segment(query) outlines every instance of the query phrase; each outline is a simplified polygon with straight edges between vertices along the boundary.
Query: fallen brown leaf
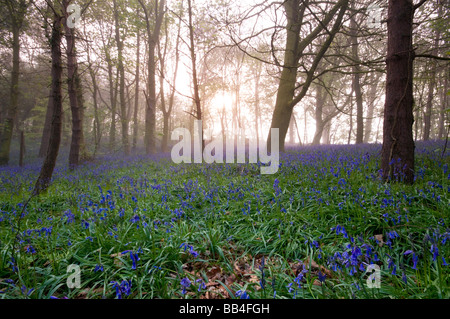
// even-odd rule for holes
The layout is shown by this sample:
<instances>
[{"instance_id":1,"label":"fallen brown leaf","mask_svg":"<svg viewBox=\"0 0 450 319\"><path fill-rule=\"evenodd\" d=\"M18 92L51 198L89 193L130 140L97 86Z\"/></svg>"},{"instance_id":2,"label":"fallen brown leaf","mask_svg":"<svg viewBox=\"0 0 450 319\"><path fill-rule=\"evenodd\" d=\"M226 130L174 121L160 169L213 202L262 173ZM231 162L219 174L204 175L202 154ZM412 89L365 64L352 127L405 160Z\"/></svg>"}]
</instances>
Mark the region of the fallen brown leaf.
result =
<instances>
[{"instance_id":1,"label":"fallen brown leaf","mask_svg":"<svg viewBox=\"0 0 450 319\"><path fill-rule=\"evenodd\" d=\"M329 278L333 277L332 276L332 272L328 269L323 266L318 265L313 259L308 256L304 261L303 263L305 268L308 269L310 263L313 269L319 270L323 273Z\"/></svg>"},{"instance_id":2,"label":"fallen brown leaf","mask_svg":"<svg viewBox=\"0 0 450 319\"><path fill-rule=\"evenodd\" d=\"M376 234L378 235L374 235L374 238L378 241L378 245L381 247L382 247L384 243L383 239L383 235L381 234Z\"/></svg>"}]
</instances>

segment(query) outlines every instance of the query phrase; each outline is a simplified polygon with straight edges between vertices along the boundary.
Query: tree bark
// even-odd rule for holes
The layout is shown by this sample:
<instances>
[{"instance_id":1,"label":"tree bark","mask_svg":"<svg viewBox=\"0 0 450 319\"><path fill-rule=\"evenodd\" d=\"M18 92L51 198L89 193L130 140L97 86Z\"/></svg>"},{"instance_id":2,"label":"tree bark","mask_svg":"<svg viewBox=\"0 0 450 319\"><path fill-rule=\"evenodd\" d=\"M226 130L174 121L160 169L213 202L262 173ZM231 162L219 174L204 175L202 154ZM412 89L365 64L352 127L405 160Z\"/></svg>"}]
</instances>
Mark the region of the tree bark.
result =
<instances>
[{"instance_id":1,"label":"tree bark","mask_svg":"<svg viewBox=\"0 0 450 319\"><path fill-rule=\"evenodd\" d=\"M446 110L449 106L448 107L449 101L449 96L447 93L449 90L449 86L450 70L445 70L444 73L445 80L444 81L444 89L442 95L442 100L440 108L439 116L438 133L438 139L441 139L445 137L445 124Z\"/></svg>"},{"instance_id":2,"label":"tree bark","mask_svg":"<svg viewBox=\"0 0 450 319\"><path fill-rule=\"evenodd\" d=\"M388 35L386 89L386 99L384 111L382 158L381 163L382 172L384 180L401 180L407 183L414 183L414 151L415 147L412 133L413 117L413 69L414 51L412 45L412 27L414 11L412 0L390 0L388 7L388 17L387 21Z\"/></svg>"},{"instance_id":3,"label":"tree bark","mask_svg":"<svg viewBox=\"0 0 450 319\"><path fill-rule=\"evenodd\" d=\"M188 0L188 9L189 25L188 23L189 31L189 35L190 45L189 49L190 53L192 68L192 75L194 96L193 99L194 99L196 115L196 119L200 121L202 120L202 110L199 92L196 63L196 58L194 42L194 34L192 16L192 7L191 0ZM202 145L202 151L204 148L205 144L203 130L204 124L203 124L201 132L199 132Z\"/></svg>"},{"instance_id":4,"label":"tree bark","mask_svg":"<svg viewBox=\"0 0 450 319\"><path fill-rule=\"evenodd\" d=\"M111 121L109 133L109 147L111 150L115 150L116 134L116 114L118 87L118 71L116 77L116 81L114 81L113 68L113 64L109 50L105 45L105 59L107 63L108 75L109 87L109 91L111 110Z\"/></svg>"},{"instance_id":5,"label":"tree bark","mask_svg":"<svg viewBox=\"0 0 450 319\"><path fill-rule=\"evenodd\" d=\"M362 93L361 89L360 78L360 69L359 65L355 64L352 68L353 72L352 84L355 95L356 105L356 139L355 143L358 144L363 143L364 132L363 109ZM358 51L357 24L354 16L350 21L351 42L353 59L356 61L359 61Z\"/></svg>"},{"instance_id":6,"label":"tree bark","mask_svg":"<svg viewBox=\"0 0 450 319\"><path fill-rule=\"evenodd\" d=\"M139 96L140 74L140 31L138 28L136 38L136 61L135 82L135 86L136 84L135 91L134 107L133 120L133 134L132 147L133 151L135 151L137 146L138 132L138 120L139 100Z\"/></svg>"},{"instance_id":7,"label":"tree bark","mask_svg":"<svg viewBox=\"0 0 450 319\"><path fill-rule=\"evenodd\" d=\"M372 133L372 127L374 112L376 95L377 91L379 75L374 73L371 77L371 84L367 98L369 99L367 102L368 107L367 110L367 115L365 124L364 143L368 143L370 141L370 137Z\"/></svg>"},{"instance_id":8,"label":"tree bark","mask_svg":"<svg viewBox=\"0 0 450 319\"><path fill-rule=\"evenodd\" d=\"M323 89L321 85L316 85L316 95L315 100L316 98L315 113L315 120L316 124L315 133L313 138L312 145L319 145L321 140L325 122L324 124L322 117L323 113L323 109L326 98L326 93L324 89Z\"/></svg>"},{"instance_id":9,"label":"tree bark","mask_svg":"<svg viewBox=\"0 0 450 319\"><path fill-rule=\"evenodd\" d=\"M62 27L62 16L59 16L55 11L54 15L54 19L52 27L51 46L52 68L51 72L52 76L52 86L53 112L50 132L49 147L38 178L34 187L33 194L38 195L49 187L51 179L56 162L59 150L61 140L62 122L62 85L61 81L62 75L61 49Z\"/></svg>"},{"instance_id":10,"label":"tree bark","mask_svg":"<svg viewBox=\"0 0 450 319\"><path fill-rule=\"evenodd\" d=\"M72 135L69 156L69 169L74 169L79 165L80 161L81 146L83 143L83 118L82 105L80 105L81 97L80 99L81 92L79 92L80 86L76 53L75 38L75 29L68 27L67 23L64 23L66 44L67 64L67 69L68 79L67 77L69 99L72 118ZM71 0L64 0L63 3L66 21L69 15L66 11Z\"/></svg>"},{"instance_id":11,"label":"tree bark","mask_svg":"<svg viewBox=\"0 0 450 319\"><path fill-rule=\"evenodd\" d=\"M123 60L123 51L124 43L120 35L119 10L116 0L114 0L113 3L114 16L115 32L115 39L117 47L118 57L119 88L120 113L121 124L122 142L123 150L125 155L129 155L130 151L129 145L128 132L129 127L127 113L127 107L125 95L125 70Z\"/></svg>"},{"instance_id":12,"label":"tree bark","mask_svg":"<svg viewBox=\"0 0 450 319\"><path fill-rule=\"evenodd\" d=\"M43 131L41 139L40 148L38 156L41 157L45 157L48 149L49 140L50 138L51 124L53 113L53 106L52 89L49 90L49 95L46 113L46 117L45 119Z\"/></svg>"},{"instance_id":13,"label":"tree bark","mask_svg":"<svg viewBox=\"0 0 450 319\"><path fill-rule=\"evenodd\" d=\"M24 158L25 152L25 141L24 132L22 129L20 132L20 149L19 162L19 166L22 167L23 167Z\"/></svg>"},{"instance_id":14,"label":"tree bark","mask_svg":"<svg viewBox=\"0 0 450 319\"><path fill-rule=\"evenodd\" d=\"M89 47L88 47L86 51L88 66L88 70L91 78L92 84L92 92L94 112L94 126L93 130L94 134L94 147L93 156L95 157L98 148L101 140L102 135L101 130L101 125L99 117L98 106L98 92L99 90L96 77L96 73L92 66Z\"/></svg>"},{"instance_id":15,"label":"tree bark","mask_svg":"<svg viewBox=\"0 0 450 319\"><path fill-rule=\"evenodd\" d=\"M156 153L156 79L155 56L155 51L157 43L158 42L165 9L165 0L155 1L154 16L152 18L143 0L138 0L143 10L145 16L148 41L148 52L147 71L148 69L147 92L145 93L146 99L145 126L145 146L147 154Z\"/></svg>"},{"instance_id":16,"label":"tree bark","mask_svg":"<svg viewBox=\"0 0 450 319\"><path fill-rule=\"evenodd\" d=\"M259 130L260 124L260 93L259 95L260 88L260 84L262 69L262 64L258 62L257 67L254 68L255 72L255 124L255 129L256 139L259 144L260 138L260 134Z\"/></svg>"},{"instance_id":17,"label":"tree bark","mask_svg":"<svg viewBox=\"0 0 450 319\"><path fill-rule=\"evenodd\" d=\"M428 89L428 94L427 99L424 116L424 125L423 140L426 141L430 139L431 124L432 106L434 94L434 89L436 84L437 62L435 59L431 59L430 64L431 62L430 79ZM440 33L439 29L435 31L435 38L432 53L432 55L437 56L438 51L439 47ZM442 13L442 5L439 4L438 17L441 17Z\"/></svg>"}]
</instances>

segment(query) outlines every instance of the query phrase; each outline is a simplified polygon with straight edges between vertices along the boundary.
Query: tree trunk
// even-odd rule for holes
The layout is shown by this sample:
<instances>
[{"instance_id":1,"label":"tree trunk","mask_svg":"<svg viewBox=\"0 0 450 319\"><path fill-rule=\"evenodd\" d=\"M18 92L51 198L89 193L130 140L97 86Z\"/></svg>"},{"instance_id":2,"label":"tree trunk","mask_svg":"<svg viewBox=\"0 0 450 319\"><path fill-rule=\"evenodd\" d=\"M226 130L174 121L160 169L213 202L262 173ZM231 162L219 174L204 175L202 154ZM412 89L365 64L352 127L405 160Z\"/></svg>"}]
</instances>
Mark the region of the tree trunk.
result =
<instances>
[{"instance_id":1,"label":"tree trunk","mask_svg":"<svg viewBox=\"0 0 450 319\"><path fill-rule=\"evenodd\" d=\"M331 121L328 121L324 126L323 132L322 134L323 144L326 145L331 144L330 133L331 135Z\"/></svg>"},{"instance_id":2,"label":"tree trunk","mask_svg":"<svg viewBox=\"0 0 450 319\"><path fill-rule=\"evenodd\" d=\"M118 57L119 88L120 114L121 123L122 143L123 148L125 155L129 155L130 151L129 145L128 132L129 127L128 124L127 108L125 94L125 70L123 60L123 50L124 44L120 34L119 25L119 9L117 5L117 1L115 0L113 2L114 17L115 31L115 39L117 47Z\"/></svg>"},{"instance_id":3,"label":"tree trunk","mask_svg":"<svg viewBox=\"0 0 450 319\"><path fill-rule=\"evenodd\" d=\"M116 80L114 83L113 66L109 50L110 49L105 47L105 59L107 63L108 74L109 88L109 92L111 108L111 121L109 133L109 148L113 151L115 147L116 133L116 108L117 102L118 82L117 80L118 76L116 76Z\"/></svg>"},{"instance_id":4,"label":"tree trunk","mask_svg":"<svg viewBox=\"0 0 450 319\"><path fill-rule=\"evenodd\" d=\"M355 95L356 105L357 106L356 111L356 144L363 143L364 132L363 111L363 105L361 88L360 81L360 69L359 65L352 66L353 72L352 84ZM350 21L350 26L352 49L352 56L355 61L359 61L358 51L357 24L353 16Z\"/></svg>"},{"instance_id":5,"label":"tree trunk","mask_svg":"<svg viewBox=\"0 0 450 319\"><path fill-rule=\"evenodd\" d=\"M260 94L259 96L261 74L262 70L262 64L258 62L258 66L255 69L255 76L256 74L255 83L255 129L256 139L259 144L260 136L259 130L260 116Z\"/></svg>"},{"instance_id":6,"label":"tree trunk","mask_svg":"<svg viewBox=\"0 0 450 319\"><path fill-rule=\"evenodd\" d=\"M146 154L156 153L155 129L156 121L156 82L155 75L156 69L154 65L155 63L155 46L151 44L149 46L148 73L148 79L146 99L147 104L146 108L145 117L145 136Z\"/></svg>"},{"instance_id":7,"label":"tree trunk","mask_svg":"<svg viewBox=\"0 0 450 319\"><path fill-rule=\"evenodd\" d=\"M96 153L102 136L99 116L98 107L98 86L96 78L95 72L92 68L92 64L91 63L89 50L87 50L87 56L88 68L92 83L92 94L93 98L94 116L94 153L94 157Z\"/></svg>"},{"instance_id":8,"label":"tree trunk","mask_svg":"<svg viewBox=\"0 0 450 319\"><path fill-rule=\"evenodd\" d=\"M48 188L49 186L58 155L61 140L62 120L62 85L61 81L62 73L61 50L62 26L62 17L55 14L52 27L51 46L52 68L52 86L53 112L50 133L49 146L41 171L34 188L33 194L37 195Z\"/></svg>"},{"instance_id":9,"label":"tree trunk","mask_svg":"<svg viewBox=\"0 0 450 319\"><path fill-rule=\"evenodd\" d=\"M25 152L25 141L24 132L22 129L20 132L20 149L19 162L19 166L22 167L23 167L23 164Z\"/></svg>"},{"instance_id":10,"label":"tree trunk","mask_svg":"<svg viewBox=\"0 0 450 319\"><path fill-rule=\"evenodd\" d=\"M47 106L46 115L43 131L41 139L40 148L38 156L41 157L45 157L47 152L49 143L51 127L51 123L53 114L53 106L52 89L50 89L49 94L48 102Z\"/></svg>"},{"instance_id":11,"label":"tree trunk","mask_svg":"<svg viewBox=\"0 0 450 319\"><path fill-rule=\"evenodd\" d=\"M447 93L449 90L449 86L450 70L445 70L444 73L445 80L444 81L444 88L441 101L442 100L439 114L438 135L438 139L441 139L445 137L445 121L446 111L445 111L448 107L449 96Z\"/></svg>"},{"instance_id":12,"label":"tree trunk","mask_svg":"<svg viewBox=\"0 0 450 319\"><path fill-rule=\"evenodd\" d=\"M369 101L367 101L368 108L367 111L367 116L365 124L365 126L364 143L368 143L370 141L370 137L372 132L372 127L374 112L376 95L377 91L377 85L379 77L379 75L375 75L375 73L374 72L372 78L372 82L369 90L368 97Z\"/></svg>"},{"instance_id":13,"label":"tree trunk","mask_svg":"<svg viewBox=\"0 0 450 319\"><path fill-rule=\"evenodd\" d=\"M353 130L353 103L350 103L349 120L349 130L348 135L347 144L349 144L351 143L351 139Z\"/></svg>"},{"instance_id":14,"label":"tree trunk","mask_svg":"<svg viewBox=\"0 0 450 319\"><path fill-rule=\"evenodd\" d=\"M10 102L6 109L6 115L3 122L2 131L0 134L0 165L7 165L9 162L9 157L11 141L17 114L19 91L19 81L20 59L20 38L21 20L22 18L11 13L12 25L12 44L13 50L11 79L10 90Z\"/></svg>"},{"instance_id":15,"label":"tree trunk","mask_svg":"<svg viewBox=\"0 0 450 319\"><path fill-rule=\"evenodd\" d=\"M148 41L148 52L147 71L148 69L147 91L145 94L146 98L145 127L145 145L147 154L156 153L156 80L155 55L156 44L159 40L160 31L164 15L165 0L155 2L155 7L153 11L155 16L151 17L149 12L143 0L138 0L144 12L146 22L146 26Z\"/></svg>"},{"instance_id":16,"label":"tree trunk","mask_svg":"<svg viewBox=\"0 0 450 319\"><path fill-rule=\"evenodd\" d=\"M66 44L67 64L67 71L68 77L67 81L68 85L68 91L72 120L72 136L69 155L69 169L73 169L79 165L81 145L83 144L83 119L82 105L79 104L80 100L80 92L78 92L79 86L78 67L76 55L74 28L69 28L66 22L64 23ZM65 13L70 1L64 0L63 3L64 11ZM68 16L68 13L66 13L66 20Z\"/></svg>"},{"instance_id":17,"label":"tree trunk","mask_svg":"<svg viewBox=\"0 0 450 319\"><path fill-rule=\"evenodd\" d=\"M135 86L136 84L135 91L134 107L133 120L133 134L132 147L133 151L135 151L137 146L138 130L138 122L139 100L139 95L140 73L140 32L138 28L136 38L136 61L135 82Z\"/></svg>"},{"instance_id":18,"label":"tree trunk","mask_svg":"<svg viewBox=\"0 0 450 319\"><path fill-rule=\"evenodd\" d=\"M315 133L313 138L312 145L319 145L321 140L325 122L324 124L322 117L323 113L323 109L326 98L326 93L322 87L321 85L316 85L316 97L315 114L315 118L316 126Z\"/></svg>"},{"instance_id":19,"label":"tree trunk","mask_svg":"<svg viewBox=\"0 0 450 319\"><path fill-rule=\"evenodd\" d=\"M194 99L196 115L196 119L200 121L202 120L202 111L200 98L199 93L198 81L197 77L196 58L194 42L194 34L192 18L192 9L191 0L188 0L188 7L189 23L188 28L189 26L190 54L192 66L192 74L194 95L193 99ZM205 125L203 123L201 132L199 132L202 145L202 150L204 149L205 143L204 138L203 129Z\"/></svg>"},{"instance_id":20,"label":"tree trunk","mask_svg":"<svg viewBox=\"0 0 450 319\"><path fill-rule=\"evenodd\" d=\"M433 59L429 62L431 63L430 80L428 89L428 93L425 111L424 118L424 125L423 140L426 141L430 139L431 124L432 106L434 94L434 90L436 83L436 75L437 71L436 68L437 64L435 59ZM440 36L440 30L438 29L435 33L435 38L433 50L432 55L436 56L438 53L439 44ZM439 10L438 14L439 18L442 14L442 6L439 6Z\"/></svg>"},{"instance_id":21,"label":"tree trunk","mask_svg":"<svg viewBox=\"0 0 450 319\"><path fill-rule=\"evenodd\" d=\"M388 35L386 89L386 99L384 111L383 140L381 165L384 180L402 180L406 183L414 183L414 151L415 147L412 134L413 116L413 67L414 51L412 45L412 26L414 10L412 0L389 0L387 21Z\"/></svg>"},{"instance_id":22,"label":"tree trunk","mask_svg":"<svg viewBox=\"0 0 450 319\"><path fill-rule=\"evenodd\" d=\"M424 113L423 118L424 125L423 128L423 135L422 137L423 141L427 141L430 139L431 123L432 107L434 91L436 74L435 67L436 64L434 58L431 62L432 66L428 88L427 101L426 101Z\"/></svg>"}]
</instances>

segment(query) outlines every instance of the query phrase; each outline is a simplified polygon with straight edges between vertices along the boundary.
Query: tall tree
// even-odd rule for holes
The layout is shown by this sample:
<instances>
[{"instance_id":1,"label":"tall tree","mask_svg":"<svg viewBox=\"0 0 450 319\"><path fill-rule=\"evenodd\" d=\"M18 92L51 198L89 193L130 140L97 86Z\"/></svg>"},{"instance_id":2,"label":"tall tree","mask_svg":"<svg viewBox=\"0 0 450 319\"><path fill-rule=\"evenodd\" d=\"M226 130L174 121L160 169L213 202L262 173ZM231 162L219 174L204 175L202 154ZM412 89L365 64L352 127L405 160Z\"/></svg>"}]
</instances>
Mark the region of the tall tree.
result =
<instances>
[{"instance_id":1,"label":"tall tree","mask_svg":"<svg viewBox=\"0 0 450 319\"><path fill-rule=\"evenodd\" d=\"M368 92L366 96L367 98L367 110L366 121L364 125L365 130L364 135L364 143L368 143L370 139L372 132L372 126L374 114L375 106L376 95L378 86L378 81L382 73L372 72L370 76L370 87Z\"/></svg>"},{"instance_id":2,"label":"tall tree","mask_svg":"<svg viewBox=\"0 0 450 319\"><path fill-rule=\"evenodd\" d=\"M429 82L427 99L424 114L424 121L423 140L426 141L430 139L431 124L432 106L436 83L437 65L437 60L435 59L430 60ZM432 51L432 55L437 56L439 47L441 29L437 27L434 31L434 41ZM442 17L443 5L438 2L438 10L437 14L438 18Z\"/></svg>"},{"instance_id":3,"label":"tall tree","mask_svg":"<svg viewBox=\"0 0 450 319\"><path fill-rule=\"evenodd\" d=\"M414 183L414 151L415 147L412 133L413 117L413 70L414 50L412 44L412 35L414 8L412 0L389 0L387 21L388 35L386 66L387 73L386 78L386 94L384 111L383 138L381 167L384 180L401 179L408 183Z\"/></svg>"},{"instance_id":4,"label":"tall tree","mask_svg":"<svg viewBox=\"0 0 450 319\"><path fill-rule=\"evenodd\" d=\"M10 100L5 112L5 116L3 120L3 124L0 128L0 165L7 165L9 162L10 147L14 128L14 124L16 120L18 107L19 89L20 57L20 49L21 45L20 41L20 37L24 24L25 18L29 4L29 1L25 0L4 0L0 2L7 8L9 15L9 25L12 35L12 66L10 88Z\"/></svg>"},{"instance_id":5,"label":"tall tree","mask_svg":"<svg viewBox=\"0 0 450 319\"><path fill-rule=\"evenodd\" d=\"M148 154L156 152L156 81L155 52L160 33L164 15L165 13L165 0L156 0L152 1L153 6L150 9L143 0L138 0L143 10L146 27L148 45L147 54L148 52L147 71L147 88L145 94L146 100L145 123L145 143L146 153Z\"/></svg>"},{"instance_id":6,"label":"tall tree","mask_svg":"<svg viewBox=\"0 0 450 319\"><path fill-rule=\"evenodd\" d=\"M359 65L358 46L359 46L358 39L358 26L354 15L350 20L351 45L352 51L352 57L355 61L355 62L352 68L353 75L352 79L352 83L353 91L355 95L356 105L356 144L359 144L363 142L364 129L363 114L363 102L361 86L360 79L361 70Z\"/></svg>"},{"instance_id":7,"label":"tall tree","mask_svg":"<svg viewBox=\"0 0 450 319\"><path fill-rule=\"evenodd\" d=\"M117 47L118 57L118 62L119 86L119 96L121 116L122 136L122 144L124 151L124 153L128 155L130 152L128 134L129 124L127 114L127 107L125 95L125 73L123 52L124 46L124 42L120 33L120 15L119 8L117 0L114 0L113 3L114 18L115 32L115 39Z\"/></svg>"},{"instance_id":8,"label":"tall tree","mask_svg":"<svg viewBox=\"0 0 450 319\"><path fill-rule=\"evenodd\" d=\"M140 31L137 27L136 40L136 59L135 82L135 94L134 101L133 124L133 133L132 148L134 152L137 146L138 132L138 119L139 103L140 81ZM137 12L139 16L139 9Z\"/></svg>"},{"instance_id":9,"label":"tall tree","mask_svg":"<svg viewBox=\"0 0 450 319\"><path fill-rule=\"evenodd\" d=\"M279 128L279 147L280 151L284 151L284 144L286 135L294 106L300 102L306 94L313 80L318 65L321 60L328 49L340 27L348 5L348 0L340 0L331 7L317 25L306 37L301 38L300 33L302 28L305 11L311 3L307 0L288 0L283 3L285 10L287 21L286 31L287 33L284 60L278 88L274 111L272 117L271 128ZM305 79L301 86L301 90L296 95L297 87L297 74L299 67L299 60L304 54L305 49L311 46L314 41L326 27L327 33L327 37L315 53L313 61L308 69ZM271 149L270 145L271 137L270 132L267 141L269 150ZM328 28L329 24L335 18L332 28Z\"/></svg>"},{"instance_id":10,"label":"tall tree","mask_svg":"<svg viewBox=\"0 0 450 319\"><path fill-rule=\"evenodd\" d=\"M193 98L195 105L195 118L200 121L202 120L202 108L200 99L198 82L197 71L196 58L194 38L194 29L193 20L192 5L192 1L188 0L188 17L189 39L189 49L191 61L192 69L192 75L193 91L194 95ZM203 125L202 129L199 133L202 144L202 149L204 149L205 144L203 130Z\"/></svg>"},{"instance_id":11,"label":"tall tree","mask_svg":"<svg viewBox=\"0 0 450 319\"><path fill-rule=\"evenodd\" d=\"M67 64L67 75L68 91L72 120L72 135L69 156L69 168L73 169L79 165L80 160L81 150L84 144L83 123L83 100L81 88L81 81L79 75L76 48L75 28L69 26L67 20L71 12L67 12L67 9L72 0L63 0L63 6L65 14L66 23L64 23L66 44Z\"/></svg>"},{"instance_id":12,"label":"tall tree","mask_svg":"<svg viewBox=\"0 0 450 319\"><path fill-rule=\"evenodd\" d=\"M161 101L161 110L163 114L163 131L161 147L162 151L166 152L168 149L170 117L171 117L174 104L174 100L176 91L176 83L178 72L179 63L180 57L180 47L179 49L182 18L181 13L180 13L175 42L175 57L172 81L170 85L170 90L167 108L164 93L164 86L166 78L165 74L166 74L165 68L166 64L168 46L170 38L169 39L168 24L168 19L165 20L165 30L166 40L164 44L164 52L161 52L161 43L159 40L158 50L158 54L160 65L160 79ZM181 1L181 10L183 5L183 1Z\"/></svg>"},{"instance_id":13,"label":"tall tree","mask_svg":"<svg viewBox=\"0 0 450 319\"><path fill-rule=\"evenodd\" d=\"M52 7L53 13L53 18L51 38L50 40L51 46L51 57L52 65L51 69L52 81L52 95L51 95L53 110L48 150L32 194L38 194L47 189L50 184L51 179L58 155L61 140L62 124L62 64L61 57L62 23L64 16L61 8L56 1Z\"/></svg>"}]
</instances>

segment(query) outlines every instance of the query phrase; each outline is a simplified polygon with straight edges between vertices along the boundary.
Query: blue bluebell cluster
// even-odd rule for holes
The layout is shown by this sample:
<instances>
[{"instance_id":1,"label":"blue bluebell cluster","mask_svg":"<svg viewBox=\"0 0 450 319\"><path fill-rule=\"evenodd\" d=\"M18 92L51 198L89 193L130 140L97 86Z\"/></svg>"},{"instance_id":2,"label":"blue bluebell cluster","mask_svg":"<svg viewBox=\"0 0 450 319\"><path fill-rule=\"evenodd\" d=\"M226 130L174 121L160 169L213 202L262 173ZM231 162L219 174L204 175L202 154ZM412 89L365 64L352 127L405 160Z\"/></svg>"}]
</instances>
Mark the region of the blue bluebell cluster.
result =
<instances>
[{"instance_id":1,"label":"blue bluebell cluster","mask_svg":"<svg viewBox=\"0 0 450 319\"><path fill-rule=\"evenodd\" d=\"M191 281L186 277L182 279L180 283L182 287L182 293L183 295L186 294L187 290L185 290L191 286Z\"/></svg>"},{"instance_id":2,"label":"blue bluebell cluster","mask_svg":"<svg viewBox=\"0 0 450 319\"><path fill-rule=\"evenodd\" d=\"M184 252L185 251L188 249L189 249L189 253L194 257L197 257L198 256L198 252L195 251L192 245L190 245L186 243L182 243L179 247L180 248L184 248Z\"/></svg>"},{"instance_id":3,"label":"blue bluebell cluster","mask_svg":"<svg viewBox=\"0 0 450 319\"><path fill-rule=\"evenodd\" d=\"M110 283L114 289L115 287L116 294L116 298L118 299L122 299L124 295L125 296L129 296L131 293L131 289L132 285L131 280L124 280L119 284L118 282L114 281L110 282Z\"/></svg>"},{"instance_id":4,"label":"blue bluebell cluster","mask_svg":"<svg viewBox=\"0 0 450 319\"><path fill-rule=\"evenodd\" d=\"M235 293L236 294L234 295L240 299L250 299L250 296L247 291L243 290L239 290Z\"/></svg>"}]
</instances>

